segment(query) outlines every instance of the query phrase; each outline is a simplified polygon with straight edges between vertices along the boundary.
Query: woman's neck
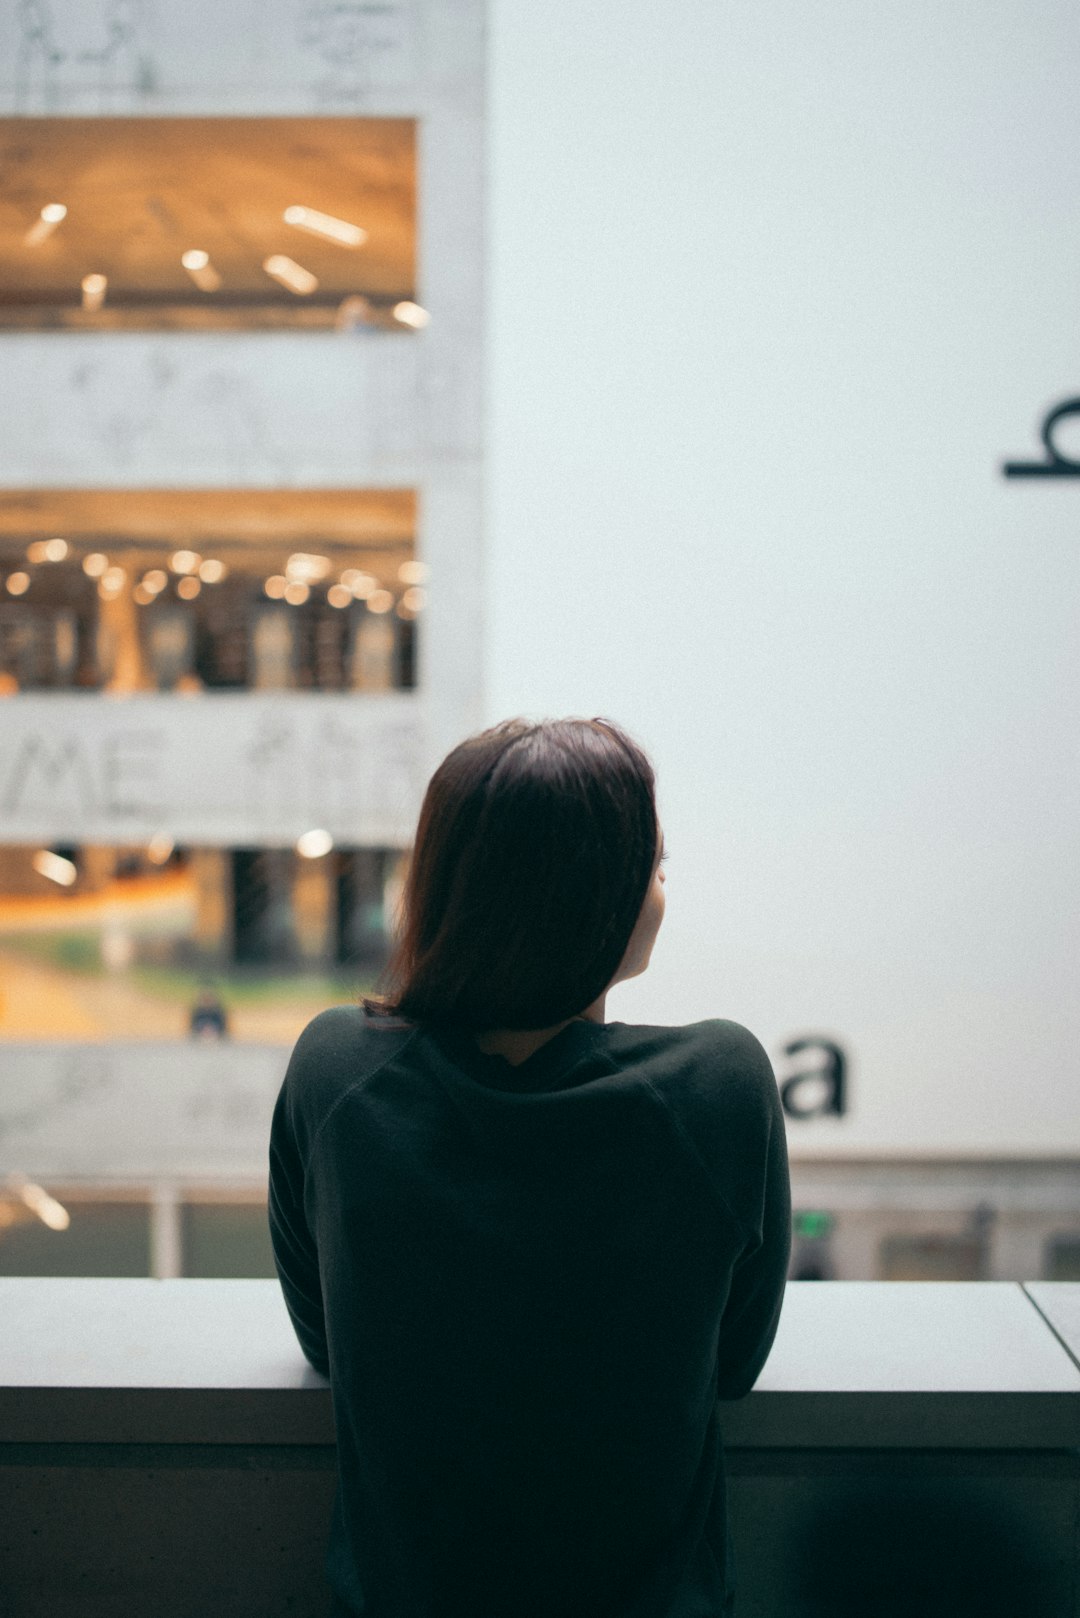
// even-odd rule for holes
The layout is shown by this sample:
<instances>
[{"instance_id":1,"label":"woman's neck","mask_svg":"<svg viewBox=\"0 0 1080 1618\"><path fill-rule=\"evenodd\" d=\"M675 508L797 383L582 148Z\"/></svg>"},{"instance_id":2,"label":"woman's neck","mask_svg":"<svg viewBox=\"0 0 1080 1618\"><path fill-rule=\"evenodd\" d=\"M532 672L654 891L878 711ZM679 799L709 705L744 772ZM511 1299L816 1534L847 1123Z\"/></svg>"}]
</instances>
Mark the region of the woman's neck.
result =
<instances>
[{"instance_id":1,"label":"woman's neck","mask_svg":"<svg viewBox=\"0 0 1080 1618\"><path fill-rule=\"evenodd\" d=\"M484 1054L502 1056L512 1065L517 1066L525 1061L537 1050L575 1020L585 1020L601 1023L605 1021L606 990L596 1001L576 1017L569 1018L547 1028L538 1030L491 1030L475 1035L476 1044Z\"/></svg>"}]
</instances>

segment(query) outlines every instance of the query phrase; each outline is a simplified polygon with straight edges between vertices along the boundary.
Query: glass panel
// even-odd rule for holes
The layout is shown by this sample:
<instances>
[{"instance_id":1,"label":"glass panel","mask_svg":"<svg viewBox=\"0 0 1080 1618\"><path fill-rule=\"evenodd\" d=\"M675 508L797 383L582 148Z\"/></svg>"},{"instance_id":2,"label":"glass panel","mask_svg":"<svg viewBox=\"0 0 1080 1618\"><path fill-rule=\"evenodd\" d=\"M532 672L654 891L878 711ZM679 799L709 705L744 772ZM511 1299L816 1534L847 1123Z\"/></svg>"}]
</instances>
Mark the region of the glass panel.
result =
<instances>
[{"instance_id":1,"label":"glass panel","mask_svg":"<svg viewBox=\"0 0 1080 1618\"><path fill-rule=\"evenodd\" d=\"M182 1212L183 1273L190 1277L274 1278L276 1274L269 1234L266 1205L193 1203L184 1205Z\"/></svg>"},{"instance_id":2,"label":"glass panel","mask_svg":"<svg viewBox=\"0 0 1080 1618\"><path fill-rule=\"evenodd\" d=\"M11 1276L147 1276L150 1272L150 1237L149 1208L145 1203L64 1200L61 1205L71 1219L67 1229L53 1229L11 1192L0 1191L0 1274Z\"/></svg>"}]
</instances>

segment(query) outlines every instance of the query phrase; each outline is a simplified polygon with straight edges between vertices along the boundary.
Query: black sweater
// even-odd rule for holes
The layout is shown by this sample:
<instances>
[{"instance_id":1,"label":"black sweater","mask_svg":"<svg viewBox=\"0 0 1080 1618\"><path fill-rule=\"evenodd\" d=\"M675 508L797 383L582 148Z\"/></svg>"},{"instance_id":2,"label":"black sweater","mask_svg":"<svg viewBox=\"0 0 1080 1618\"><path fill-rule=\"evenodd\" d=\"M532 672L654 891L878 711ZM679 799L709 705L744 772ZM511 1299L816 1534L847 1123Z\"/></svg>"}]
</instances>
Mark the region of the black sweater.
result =
<instances>
[{"instance_id":1,"label":"black sweater","mask_svg":"<svg viewBox=\"0 0 1080 1618\"><path fill-rule=\"evenodd\" d=\"M717 1019L679 1028L573 1022L519 1066L481 1053L472 1040L336 1008L316 1017L297 1042L275 1110L270 1147L270 1227L281 1284L303 1353L331 1381L338 1450L338 1485L326 1568L340 1611L370 1618L715 1618L732 1588L717 1400L744 1396L761 1370L777 1329L789 1252L790 1203L784 1125L768 1056L745 1028Z\"/></svg>"}]
</instances>

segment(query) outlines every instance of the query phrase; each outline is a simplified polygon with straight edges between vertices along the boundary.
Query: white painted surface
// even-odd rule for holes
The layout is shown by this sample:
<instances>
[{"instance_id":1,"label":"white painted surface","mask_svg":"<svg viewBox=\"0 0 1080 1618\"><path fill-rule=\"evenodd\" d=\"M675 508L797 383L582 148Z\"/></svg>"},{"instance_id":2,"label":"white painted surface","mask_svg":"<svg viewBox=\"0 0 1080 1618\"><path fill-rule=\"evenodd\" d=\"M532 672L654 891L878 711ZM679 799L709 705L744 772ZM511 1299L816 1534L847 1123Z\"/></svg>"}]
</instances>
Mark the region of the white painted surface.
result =
<instances>
[{"instance_id":1,"label":"white painted surface","mask_svg":"<svg viewBox=\"0 0 1080 1618\"><path fill-rule=\"evenodd\" d=\"M1026 1284L1025 1289L1036 1306L1054 1330L1074 1360L1080 1365L1080 1282L1035 1282Z\"/></svg>"},{"instance_id":2,"label":"white painted surface","mask_svg":"<svg viewBox=\"0 0 1080 1618\"><path fill-rule=\"evenodd\" d=\"M1019 1285L995 1282L928 1283L838 1281L829 1283L791 1283L786 1292L780 1327L768 1361L756 1385L760 1391L845 1392L1080 1392L1080 1371L1048 1330Z\"/></svg>"},{"instance_id":3,"label":"white painted surface","mask_svg":"<svg viewBox=\"0 0 1080 1618\"><path fill-rule=\"evenodd\" d=\"M0 1388L260 1388L326 1385L302 1358L276 1281L0 1278L0 1308L7 1327L0 1345ZM1080 1391L1080 1373L1018 1286L1004 1284L792 1283L788 1288L780 1330L757 1389L766 1393L952 1392L1049 1393Z\"/></svg>"},{"instance_id":4,"label":"white painted surface","mask_svg":"<svg viewBox=\"0 0 1080 1618\"><path fill-rule=\"evenodd\" d=\"M852 1056L850 1115L788 1125L798 1151L1080 1151L1080 1002L1079 717L1080 481L1005 482L1000 462L1034 455L1043 411L1080 389L1080 220L1069 156L1080 146L1080 14L1065 0L985 0L870 8L853 0L701 0L597 7L492 0L490 164L488 715L608 713L636 733L655 757L668 845L668 916L649 973L614 994L608 1014L630 1021L678 1022L725 1014L751 1026L778 1062L785 1041L809 1033L835 1036Z\"/></svg>"},{"instance_id":5,"label":"white painted surface","mask_svg":"<svg viewBox=\"0 0 1080 1618\"><path fill-rule=\"evenodd\" d=\"M7 1387L271 1388L327 1385L302 1357L277 1281L253 1280L188 1280L0 1278L0 1305L6 1325L0 1384Z\"/></svg>"}]
</instances>

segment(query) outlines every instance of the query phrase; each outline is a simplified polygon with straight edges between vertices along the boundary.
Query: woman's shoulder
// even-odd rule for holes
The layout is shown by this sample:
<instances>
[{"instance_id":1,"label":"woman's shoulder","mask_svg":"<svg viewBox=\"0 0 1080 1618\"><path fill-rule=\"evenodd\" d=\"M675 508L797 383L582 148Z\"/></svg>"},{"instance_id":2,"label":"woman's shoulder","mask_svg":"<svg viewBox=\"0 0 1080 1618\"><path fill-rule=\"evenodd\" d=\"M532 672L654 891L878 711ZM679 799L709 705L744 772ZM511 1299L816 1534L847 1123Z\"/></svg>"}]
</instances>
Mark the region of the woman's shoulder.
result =
<instances>
[{"instance_id":1,"label":"woman's shoulder","mask_svg":"<svg viewBox=\"0 0 1080 1618\"><path fill-rule=\"evenodd\" d=\"M760 1041L745 1026L727 1019L710 1019L679 1027L629 1028L618 1037L628 1053L636 1049L648 1056L641 1070L653 1095L688 1152L701 1165L724 1204L744 1228L751 1229L777 1133L782 1141L784 1126L777 1084L769 1057Z\"/></svg>"},{"instance_id":2,"label":"woman's shoulder","mask_svg":"<svg viewBox=\"0 0 1080 1618\"><path fill-rule=\"evenodd\" d=\"M662 1070L696 1059L711 1065L719 1064L757 1079L773 1077L771 1064L762 1044L750 1030L740 1023L728 1019L711 1018L684 1025L650 1025L613 1023L607 1024L612 1054L640 1060L654 1060Z\"/></svg>"},{"instance_id":3,"label":"woman's shoulder","mask_svg":"<svg viewBox=\"0 0 1080 1618\"><path fill-rule=\"evenodd\" d=\"M677 1026L609 1024L609 1053L618 1064L637 1068L656 1093L683 1118L699 1112L746 1115L747 1121L773 1114L778 1103L776 1080L768 1054L756 1036L745 1026L729 1019L715 1018Z\"/></svg>"},{"instance_id":4,"label":"woman's shoulder","mask_svg":"<svg viewBox=\"0 0 1080 1618\"><path fill-rule=\"evenodd\" d=\"M289 1065L288 1082L295 1088L305 1091L336 1091L343 1082L355 1083L369 1076L405 1045L415 1032L414 1026L397 1019L371 1014L361 1004L343 1004L329 1007L314 1017L306 1026L296 1042Z\"/></svg>"}]
</instances>

